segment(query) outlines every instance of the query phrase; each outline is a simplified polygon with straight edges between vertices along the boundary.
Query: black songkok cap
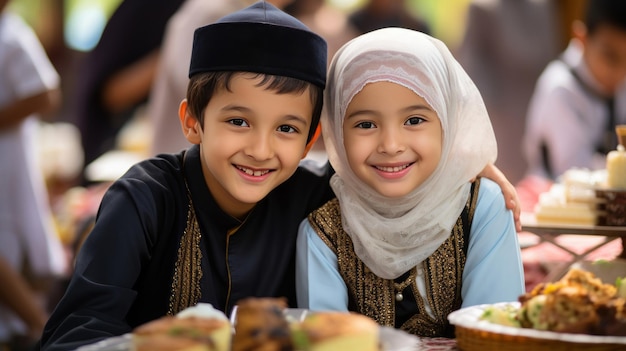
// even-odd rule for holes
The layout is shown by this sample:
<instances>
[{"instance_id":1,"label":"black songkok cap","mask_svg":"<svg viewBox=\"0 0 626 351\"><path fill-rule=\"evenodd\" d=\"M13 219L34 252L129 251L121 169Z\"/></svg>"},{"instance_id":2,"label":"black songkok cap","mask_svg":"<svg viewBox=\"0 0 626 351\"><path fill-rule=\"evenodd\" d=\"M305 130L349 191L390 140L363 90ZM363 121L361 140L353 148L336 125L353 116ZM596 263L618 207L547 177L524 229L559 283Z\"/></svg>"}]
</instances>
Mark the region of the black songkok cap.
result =
<instances>
[{"instance_id":1,"label":"black songkok cap","mask_svg":"<svg viewBox=\"0 0 626 351\"><path fill-rule=\"evenodd\" d=\"M290 77L309 82L324 88L326 80L327 54L327 45L324 39L314 33L300 21L264 1L260 1L246 8L223 17L215 23L195 29L189 77L199 73L213 71L243 71Z\"/></svg>"}]
</instances>

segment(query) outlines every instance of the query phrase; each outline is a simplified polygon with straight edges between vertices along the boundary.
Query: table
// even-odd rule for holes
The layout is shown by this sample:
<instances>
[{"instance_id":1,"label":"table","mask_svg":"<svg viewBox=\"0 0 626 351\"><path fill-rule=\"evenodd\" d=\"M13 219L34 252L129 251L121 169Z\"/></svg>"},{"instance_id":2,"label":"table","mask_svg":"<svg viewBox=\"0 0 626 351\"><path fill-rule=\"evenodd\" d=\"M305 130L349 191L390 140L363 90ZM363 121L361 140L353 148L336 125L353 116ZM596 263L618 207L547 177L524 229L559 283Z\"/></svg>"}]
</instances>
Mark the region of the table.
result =
<instances>
[{"instance_id":1,"label":"table","mask_svg":"<svg viewBox=\"0 0 626 351\"><path fill-rule=\"evenodd\" d=\"M620 238L626 238L626 226L590 226L570 224L550 223L538 223L533 213L522 213L520 218L522 225L522 230L537 235L541 241L548 242L565 251L572 256L571 260L565 263L560 267L551 271L546 277L544 281L553 281L561 277L573 264L583 261L587 255L611 242ZM558 243L555 238L563 234L571 234L601 236L605 238L599 243L588 248L581 253L577 253L571 250L567 247Z\"/></svg>"},{"instance_id":2,"label":"table","mask_svg":"<svg viewBox=\"0 0 626 351\"><path fill-rule=\"evenodd\" d=\"M383 351L460 351L457 347L457 343L455 339L418 337L397 329L390 327L380 327L380 339L383 345Z\"/></svg>"},{"instance_id":3,"label":"table","mask_svg":"<svg viewBox=\"0 0 626 351\"><path fill-rule=\"evenodd\" d=\"M455 339L437 338L419 338L415 336L407 334L401 331L386 327L381 327L381 338L384 343L384 351L459 351ZM93 344L80 347L74 351L129 351L133 350L131 333L125 335L109 338Z\"/></svg>"}]
</instances>

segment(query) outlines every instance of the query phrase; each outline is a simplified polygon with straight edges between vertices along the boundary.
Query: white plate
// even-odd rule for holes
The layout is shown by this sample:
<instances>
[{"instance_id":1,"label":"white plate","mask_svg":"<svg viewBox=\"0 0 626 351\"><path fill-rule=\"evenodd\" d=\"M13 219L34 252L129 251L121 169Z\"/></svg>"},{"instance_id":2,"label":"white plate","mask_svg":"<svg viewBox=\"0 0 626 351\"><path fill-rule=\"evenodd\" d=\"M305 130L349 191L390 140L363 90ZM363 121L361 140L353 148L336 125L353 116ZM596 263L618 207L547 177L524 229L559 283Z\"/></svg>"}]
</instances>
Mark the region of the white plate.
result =
<instances>
[{"instance_id":1,"label":"white plate","mask_svg":"<svg viewBox=\"0 0 626 351\"><path fill-rule=\"evenodd\" d=\"M555 340L572 343L584 343L588 344L592 343L605 344L622 344L626 345L626 337L612 336L599 336L584 334L558 333L559 332L544 331L527 328L519 328L501 325L479 319L487 307L492 307L501 308L508 305L519 308L520 302L507 302L509 303L488 304L469 307L461 309L451 313L448 317L451 324L467 328L508 335L521 336L540 339Z\"/></svg>"}]
</instances>

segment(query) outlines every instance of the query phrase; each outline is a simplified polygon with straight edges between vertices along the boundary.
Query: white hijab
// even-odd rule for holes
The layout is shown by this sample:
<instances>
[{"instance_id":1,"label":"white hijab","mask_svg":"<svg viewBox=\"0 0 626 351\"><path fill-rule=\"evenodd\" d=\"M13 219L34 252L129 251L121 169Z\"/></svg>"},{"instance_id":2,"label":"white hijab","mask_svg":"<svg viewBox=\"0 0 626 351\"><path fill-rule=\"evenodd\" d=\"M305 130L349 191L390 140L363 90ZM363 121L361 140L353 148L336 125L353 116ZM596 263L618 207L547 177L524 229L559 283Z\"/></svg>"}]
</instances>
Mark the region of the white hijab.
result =
<instances>
[{"instance_id":1,"label":"white hijab","mask_svg":"<svg viewBox=\"0 0 626 351\"><path fill-rule=\"evenodd\" d=\"M330 182L341 204L343 227L352 239L357 256L377 275L386 279L393 279L419 264L436 250L449 236L469 196L470 182L488 163L495 162L498 150L489 117L478 89L442 42L420 32L398 28L386 28L365 34L345 44L335 56L330 66L328 83L325 93L325 113L322 118L323 135L329 159L336 172ZM403 198L388 198L377 193L358 178L349 166L343 143L343 119L349 102L366 84L379 81L393 82L410 89L426 100L437 113L441 121L443 133L442 157L433 174L420 186Z\"/></svg>"}]
</instances>

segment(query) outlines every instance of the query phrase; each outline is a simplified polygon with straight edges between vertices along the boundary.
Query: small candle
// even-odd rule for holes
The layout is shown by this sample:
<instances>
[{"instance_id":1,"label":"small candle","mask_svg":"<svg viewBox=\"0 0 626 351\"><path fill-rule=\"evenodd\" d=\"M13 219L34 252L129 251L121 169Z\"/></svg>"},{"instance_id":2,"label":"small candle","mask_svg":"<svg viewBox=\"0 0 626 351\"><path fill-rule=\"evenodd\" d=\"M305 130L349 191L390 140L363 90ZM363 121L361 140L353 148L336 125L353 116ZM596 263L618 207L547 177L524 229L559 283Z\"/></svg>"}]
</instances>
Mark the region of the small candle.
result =
<instances>
[{"instance_id":1,"label":"small candle","mask_svg":"<svg viewBox=\"0 0 626 351\"><path fill-rule=\"evenodd\" d=\"M612 189L626 189L626 151L625 147L626 143L626 125L618 125L616 128L619 144L616 150L609 152L607 156L607 186Z\"/></svg>"}]
</instances>

